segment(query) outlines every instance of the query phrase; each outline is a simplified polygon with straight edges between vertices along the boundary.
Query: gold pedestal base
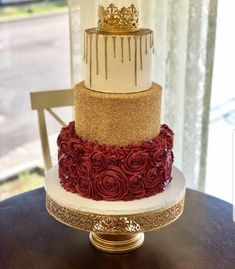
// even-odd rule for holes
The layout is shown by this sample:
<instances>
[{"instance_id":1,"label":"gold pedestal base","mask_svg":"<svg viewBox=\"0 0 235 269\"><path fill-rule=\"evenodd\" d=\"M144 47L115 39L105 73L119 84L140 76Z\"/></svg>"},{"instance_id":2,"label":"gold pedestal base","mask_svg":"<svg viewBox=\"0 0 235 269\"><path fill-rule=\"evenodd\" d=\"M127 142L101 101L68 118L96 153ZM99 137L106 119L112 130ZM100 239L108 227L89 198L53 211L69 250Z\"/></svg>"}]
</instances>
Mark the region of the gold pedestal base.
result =
<instances>
[{"instance_id":1,"label":"gold pedestal base","mask_svg":"<svg viewBox=\"0 0 235 269\"><path fill-rule=\"evenodd\" d=\"M144 233L140 233L132 235L133 234L125 235L119 235L99 234L91 232L89 236L91 244L97 249L104 252L108 253L117 254L130 252L137 249L142 246L142 245L144 241Z\"/></svg>"}]
</instances>

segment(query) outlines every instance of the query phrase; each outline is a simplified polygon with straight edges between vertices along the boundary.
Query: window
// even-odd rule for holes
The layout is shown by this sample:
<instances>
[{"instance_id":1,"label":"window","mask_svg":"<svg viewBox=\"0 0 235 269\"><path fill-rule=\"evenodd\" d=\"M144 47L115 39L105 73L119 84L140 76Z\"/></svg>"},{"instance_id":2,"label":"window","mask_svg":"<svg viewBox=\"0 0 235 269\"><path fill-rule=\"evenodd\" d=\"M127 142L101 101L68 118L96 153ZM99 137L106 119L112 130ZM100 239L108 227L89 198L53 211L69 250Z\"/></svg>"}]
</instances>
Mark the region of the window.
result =
<instances>
[{"instance_id":1,"label":"window","mask_svg":"<svg viewBox=\"0 0 235 269\"><path fill-rule=\"evenodd\" d=\"M70 87L70 64L68 15L66 2L55 2L46 4L45 3L5 7L1 7L0 18L0 94L1 99L0 114L0 138L1 142L0 157L0 183L15 176L18 174L42 165L42 160L36 112L31 110L30 101L30 91L38 91L58 89L65 89ZM49 123L49 135L57 133L60 127L53 119ZM67 112L63 110L61 113L66 115L68 121L72 116L71 110ZM25 10L31 10L30 14L25 14ZM55 135L52 139L56 140Z\"/></svg>"}]
</instances>

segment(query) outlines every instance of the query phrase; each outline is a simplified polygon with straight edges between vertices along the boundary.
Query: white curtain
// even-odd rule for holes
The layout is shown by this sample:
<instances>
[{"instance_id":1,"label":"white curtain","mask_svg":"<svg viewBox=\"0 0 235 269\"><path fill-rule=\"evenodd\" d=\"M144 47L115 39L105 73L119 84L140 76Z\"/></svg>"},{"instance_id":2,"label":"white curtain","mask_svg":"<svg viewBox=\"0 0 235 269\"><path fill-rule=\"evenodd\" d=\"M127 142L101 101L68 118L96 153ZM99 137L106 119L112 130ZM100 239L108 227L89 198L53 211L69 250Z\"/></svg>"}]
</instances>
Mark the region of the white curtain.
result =
<instances>
[{"instance_id":1,"label":"white curtain","mask_svg":"<svg viewBox=\"0 0 235 269\"><path fill-rule=\"evenodd\" d=\"M208 129L212 74L213 66L217 9L217 0L150 0L146 1L142 0L134 0L139 2L141 17L141 26L151 28L155 33L155 42L156 52L154 56L153 80L162 85L164 90L162 114L162 122L167 123L174 130L175 136L175 145L174 149L175 157L175 165L179 167L185 175L188 187L204 191L205 180L207 149ZM83 33L84 29L97 26L97 9L99 0L68 0L69 6L71 41L71 70L72 84L76 83L82 79L82 70L81 72L83 41Z\"/></svg>"}]
</instances>

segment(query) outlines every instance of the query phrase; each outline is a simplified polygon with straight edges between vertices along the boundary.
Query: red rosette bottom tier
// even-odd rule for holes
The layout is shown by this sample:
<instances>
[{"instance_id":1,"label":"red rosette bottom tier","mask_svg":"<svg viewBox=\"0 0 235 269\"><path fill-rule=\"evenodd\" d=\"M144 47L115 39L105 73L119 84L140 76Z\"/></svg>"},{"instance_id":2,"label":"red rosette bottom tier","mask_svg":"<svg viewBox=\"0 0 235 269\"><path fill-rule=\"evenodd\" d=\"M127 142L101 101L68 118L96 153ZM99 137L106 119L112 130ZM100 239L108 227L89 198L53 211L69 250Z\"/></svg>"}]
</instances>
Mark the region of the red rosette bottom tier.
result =
<instances>
[{"instance_id":1,"label":"red rosette bottom tier","mask_svg":"<svg viewBox=\"0 0 235 269\"><path fill-rule=\"evenodd\" d=\"M134 144L122 147L102 145L95 141L85 141L78 136L75 131L75 123L71 122L69 125L62 129L58 137L57 142L59 150L58 151L59 176L61 184L67 191L80 194L82 196L90 199L99 200L116 201L121 200L128 201L151 196L163 191L172 178L171 174L173 161L173 131L166 125L161 126L160 134L151 140L138 144Z\"/></svg>"}]
</instances>

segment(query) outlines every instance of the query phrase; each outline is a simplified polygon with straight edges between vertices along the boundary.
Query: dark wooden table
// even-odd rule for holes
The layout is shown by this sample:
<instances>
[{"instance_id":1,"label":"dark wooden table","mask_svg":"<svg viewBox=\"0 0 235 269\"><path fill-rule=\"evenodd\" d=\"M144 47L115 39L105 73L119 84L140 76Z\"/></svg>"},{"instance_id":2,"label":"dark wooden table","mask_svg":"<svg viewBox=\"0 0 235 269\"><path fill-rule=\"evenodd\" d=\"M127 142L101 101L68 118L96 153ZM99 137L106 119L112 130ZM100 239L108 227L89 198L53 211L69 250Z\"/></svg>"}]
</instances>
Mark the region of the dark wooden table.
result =
<instances>
[{"instance_id":1,"label":"dark wooden table","mask_svg":"<svg viewBox=\"0 0 235 269\"><path fill-rule=\"evenodd\" d=\"M187 190L185 209L183 214L179 220L165 228L146 234L144 245L138 250L129 254L113 255L102 253L90 246L87 233L70 228L54 220L47 212L45 206L45 192L42 188L7 200L1 203L0 216L0 269L44 269L97 268L104 269L109 268L142 269L146 268L157 269L189 269L193 268L216 269L235 268L235 224L232 220L232 205L210 196L191 190Z\"/></svg>"}]
</instances>

